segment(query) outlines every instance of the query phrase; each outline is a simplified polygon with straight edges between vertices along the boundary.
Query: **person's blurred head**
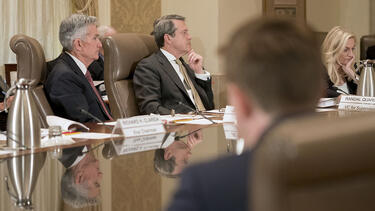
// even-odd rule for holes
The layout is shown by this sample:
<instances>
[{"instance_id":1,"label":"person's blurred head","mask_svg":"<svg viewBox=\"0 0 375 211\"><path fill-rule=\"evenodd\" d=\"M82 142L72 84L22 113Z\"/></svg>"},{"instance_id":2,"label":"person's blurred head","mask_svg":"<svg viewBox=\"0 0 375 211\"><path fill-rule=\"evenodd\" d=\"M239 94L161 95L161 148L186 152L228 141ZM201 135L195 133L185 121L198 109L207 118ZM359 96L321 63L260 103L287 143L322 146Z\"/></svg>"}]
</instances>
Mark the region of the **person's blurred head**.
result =
<instances>
[{"instance_id":1,"label":"person's blurred head","mask_svg":"<svg viewBox=\"0 0 375 211\"><path fill-rule=\"evenodd\" d=\"M177 58L181 57L187 53L191 50L191 37L188 31L188 29L185 23L185 17L178 15L167 15L157 19L154 23L154 30L152 33L159 48L163 48L169 52Z\"/></svg>"},{"instance_id":2,"label":"person's blurred head","mask_svg":"<svg viewBox=\"0 0 375 211\"><path fill-rule=\"evenodd\" d=\"M341 26L336 26L331 29L328 33L323 42L322 47L322 57L329 76L331 80L336 86L342 77L341 73L338 69L339 65L345 65L351 60L355 57L354 53L356 42L355 36L351 33L345 30Z\"/></svg>"},{"instance_id":3,"label":"person's blurred head","mask_svg":"<svg viewBox=\"0 0 375 211\"><path fill-rule=\"evenodd\" d=\"M97 25L96 18L92 16L88 16L81 14L74 14L69 17L63 20L60 25L59 36L60 42L66 52L67 51L78 58L80 60L87 66L93 62L94 60L98 59L99 51L101 47L101 43L98 38Z\"/></svg>"},{"instance_id":4,"label":"person's blurred head","mask_svg":"<svg viewBox=\"0 0 375 211\"><path fill-rule=\"evenodd\" d=\"M179 175L187 164L188 164L188 159L190 158L191 154L191 148L187 144L182 141L174 141L173 143L164 149L158 149L155 151L154 162L154 167L157 172L164 176L171 177L175 177Z\"/></svg>"},{"instance_id":5,"label":"person's blurred head","mask_svg":"<svg viewBox=\"0 0 375 211\"><path fill-rule=\"evenodd\" d=\"M320 49L317 41L311 29L305 25L295 23L289 20L261 18L247 22L234 32L227 45L220 50L225 59L225 69L228 81L228 98L231 104L235 106L239 130L240 134L250 134L254 128L258 123L253 120L259 117L266 117L271 120L279 116L288 114L313 110L322 92L323 86L322 74L324 69L321 59Z\"/></svg>"},{"instance_id":6,"label":"person's blurred head","mask_svg":"<svg viewBox=\"0 0 375 211\"><path fill-rule=\"evenodd\" d=\"M61 180L61 192L64 202L75 208L80 208L88 206L92 206L97 204L99 200L100 190L100 184L102 177L102 173L99 168L99 162L90 152L75 166L67 169L64 174Z\"/></svg>"},{"instance_id":7,"label":"person's blurred head","mask_svg":"<svg viewBox=\"0 0 375 211\"><path fill-rule=\"evenodd\" d=\"M102 25L97 28L99 36L99 40L101 40L102 41L104 37L111 36L117 33L117 32L113 27L105 25ZM103 56L104 55L104 51L103 48L100 48L100 52Z\"/></svg>"}]
</instances>

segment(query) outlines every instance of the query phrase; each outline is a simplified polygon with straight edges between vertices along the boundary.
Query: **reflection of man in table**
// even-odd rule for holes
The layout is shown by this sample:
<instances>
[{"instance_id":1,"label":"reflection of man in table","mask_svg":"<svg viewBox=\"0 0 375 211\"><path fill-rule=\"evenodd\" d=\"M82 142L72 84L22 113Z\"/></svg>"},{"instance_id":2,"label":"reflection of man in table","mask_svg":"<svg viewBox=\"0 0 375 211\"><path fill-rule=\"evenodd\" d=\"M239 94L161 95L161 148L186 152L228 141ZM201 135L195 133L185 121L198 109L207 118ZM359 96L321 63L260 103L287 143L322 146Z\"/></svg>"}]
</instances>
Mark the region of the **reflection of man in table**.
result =
<instances>
[{"instance_id":1,"label":"reflection of man in table","mask_svg":"<svg viewBox=\"0 0 375 211\"><path fill-rule=\"evenodd\" d=\"M67 168L61 180L61 192L64 202L75 208L79 208L83 207L96 205L98 203L100 194L100 184L102 177L102 173L99 168L99 162L96 158L92 152L89 152L90 146L81 146L83 147L78 147L66 149L63 150L63 154L61 159L59 159L66 168Z\"/></svg>"},{"instance_id":2,"label":"reflection of man in table","mask_svg":"<svg viewBox=\"0 0 375 211\"><path fill-rule=\"evenodd\" d=\"M170 211L199 210L249 210L252 205L248 203L250 190L248 182L251 176L252 152L250 148L261 143L264 137L283 120L299 113L313 112L319 96L322 92L322 78L323 68L319 46L312 31L304 26L283 20L258 19L248 22L236 31L223 51L226 61L226 73L228 80L228 98L231 104L235 107L239 133L244 138L247 149L241 156L234 155L187 168L182 174L181 183L169 208Z\"/></svg>"},{"instance_id":3,"label":"reflection of man in table","mask_svg":"<svg viewBox=\"0 0 375 211\"><path fill-rule=\"evenodd\" d=\"M193 110L209 110L214 108L210 74L203 69L203 57L196 53L191 47L191 37L186 26L184 17L177 15L168 15L162 17L155 21L153 34L156 42L160 50L139 62L136 68L133 79L135 94L140 112L143 114L157 113L164 114L170 114L172 108L177 113L187 113ZM188 58L188 64L182 58L186 54ZM186 106L181 106L180 102Z\"/></svg>"},{"instance_id":4,"label":"reflection of man in table","mask_svg":"<svg viewBox=\"0 0 375 211\"><path fill-rule=\"evenodd\" d=\"M156 149L154 159L154 164L155 170L159 173L164 176L171 177L177 177L182 171L188 163L191 155L191 151L193 147L202 141L203 138L201 130L187 136L186 143L182 140L175 141L164 149Z\"/></svg>"}]
</instances>

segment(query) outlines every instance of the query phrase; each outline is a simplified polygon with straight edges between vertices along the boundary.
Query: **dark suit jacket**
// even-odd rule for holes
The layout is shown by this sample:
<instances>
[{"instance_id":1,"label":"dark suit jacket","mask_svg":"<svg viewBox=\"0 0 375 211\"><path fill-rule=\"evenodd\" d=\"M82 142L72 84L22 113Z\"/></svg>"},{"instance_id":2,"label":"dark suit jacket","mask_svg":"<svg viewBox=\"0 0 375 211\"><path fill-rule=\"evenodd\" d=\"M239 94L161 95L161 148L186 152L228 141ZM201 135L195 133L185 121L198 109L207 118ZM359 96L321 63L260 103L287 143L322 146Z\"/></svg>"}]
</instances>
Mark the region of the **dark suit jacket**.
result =
<instances>
[{"instance_id":1,"label":"dark suit jacket","mask_svg":"<svg viewBox=\"0 0 375 211\"><path fill-rule=\"evenodd\" d=\"M65 168L69 168L76 160L78 157L79 156L83 155L83 152L84 146L78 146L80 147L69 148L63 149L62 156L59 160L64 166Z\"/></svg>"},{"instance_id":2,"label":"dark suit jacket","mask_svg":"<svg viewBox=\"0 0 375 211\"><path fill-rule=\"evenodd\" d=\"M107 117L94 91L85 76L71 57L64 52L56 63L53 69L49 75L45 83L45 90L47 97L54 112L58 116L59 116L84 123L84 122L95 121L94 119L80 112L80 109L84 109L103 121L107 120Z\"/></svg>"},{"instance_id":3,"label":"dark suit jacket","mask_svg":"<svg viewBox=\"0 0 375 211\"><path fill-rule=\"evenodd\" d=\"M89 66L88 69L89 70L93 80L100 81L104 80L104 60L99 56L98 60L93 61Z\"/></svg>"},{"instance_id":4,"label":"dark suit jacket","mask_svg":"<svg viewBox=\"0 0 375 211\"><path fill-rule=\"evenodd\" d=\"M248 193L248 171L252 154L248 151L239 156L230 156L211 162L196 165L186 169L182 175L180 186L174 196L173 200L168 209L168 211L188 211L192 210L197 211L216 211L220 210L237 211L247 211Z\"/></svg>"},{"instance_id":5,"label":"dark suit jacket","mask_svg":"<svg viewBox=\"0 0 375 211\"><path fill-rule=\"evenodd\" d=\"M140 112L143 114L157 113L162 114L170 114L170 110L174 109L176 113L187 113L192 110L177 104L180 102L194 109L195 111L195 107L176 72L173 67L163 53L159 49L159 51L144 59L139 62L136 68L133 79L135 94ZM207 110L214 109L213 94L211 86L211 79L206 81L196 78L193 70L182 60L181 61L186 69L188 74L201 98L203 104Z\"/></svg>"},{"instance_id":6,"label":"dark suit jacket","mask_svg":"<svg viewBox=\"0 0 375 211\"><path fill-rule=\"evenodd\" d=\"M337 97L342 94L341 93L336 91L339 90L335 87L333 83L329 78L328 74L326 74L326 96L324 97ZM357 89L357 84L355 84L353 80L346 80L348 87L349 93L347 94L354 94L355 96Z\"/></svg>"}]
</instances>

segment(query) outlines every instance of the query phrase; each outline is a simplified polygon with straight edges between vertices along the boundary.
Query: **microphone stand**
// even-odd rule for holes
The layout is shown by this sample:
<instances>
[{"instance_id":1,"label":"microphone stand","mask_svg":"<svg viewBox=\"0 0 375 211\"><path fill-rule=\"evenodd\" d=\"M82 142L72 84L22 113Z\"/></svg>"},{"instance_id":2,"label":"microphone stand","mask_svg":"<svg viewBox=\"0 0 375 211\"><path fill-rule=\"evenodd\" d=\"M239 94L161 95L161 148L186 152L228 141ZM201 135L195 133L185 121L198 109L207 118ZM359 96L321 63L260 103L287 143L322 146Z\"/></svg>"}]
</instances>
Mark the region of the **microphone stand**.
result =
<instances>
[{"instance_id":1,"label":"microphone stand","mask_svg":"<svg viewBox=\"0 0 375 211\"><path fill-rule=\"evenodd\" d=\"M185 104L180 101L179 100L178 105L180 105L197 114L201 116L205 119L209 121L213 124L217 124L217 123L209 118L201 112L199 110L195 110L189 106Z\"/></svg>"}]
</instances>

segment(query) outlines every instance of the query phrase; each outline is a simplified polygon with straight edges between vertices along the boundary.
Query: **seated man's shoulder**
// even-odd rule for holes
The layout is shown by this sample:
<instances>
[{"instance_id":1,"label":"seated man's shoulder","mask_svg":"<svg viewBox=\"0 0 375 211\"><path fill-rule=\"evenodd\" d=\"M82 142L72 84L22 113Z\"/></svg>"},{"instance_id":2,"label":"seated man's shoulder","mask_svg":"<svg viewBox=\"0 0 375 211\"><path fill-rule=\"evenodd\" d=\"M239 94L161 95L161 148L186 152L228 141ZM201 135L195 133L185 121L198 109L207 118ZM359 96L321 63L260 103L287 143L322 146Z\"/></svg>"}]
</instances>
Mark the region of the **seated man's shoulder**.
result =
<instances>
[{"instance_id":1,"label":"seated man's shoulder","mask_svg":"<svg viewBox=\"0 0 375 211\"><path fill-rule=\"evenodd\" d=\"M198 177L205 177L208 175L215 175L219 174L223 176L221 179L225 179L225 175L229 177L235 172L239 172L239 171L243 172L248 168L251 157L251 151L247 151L242 154L238 156L236 155L232 155L223 157L216 160L206 162L190 166L184 172L184 174L188 174L186 175L192 174Z\"/></svg>"}]
</instances>

